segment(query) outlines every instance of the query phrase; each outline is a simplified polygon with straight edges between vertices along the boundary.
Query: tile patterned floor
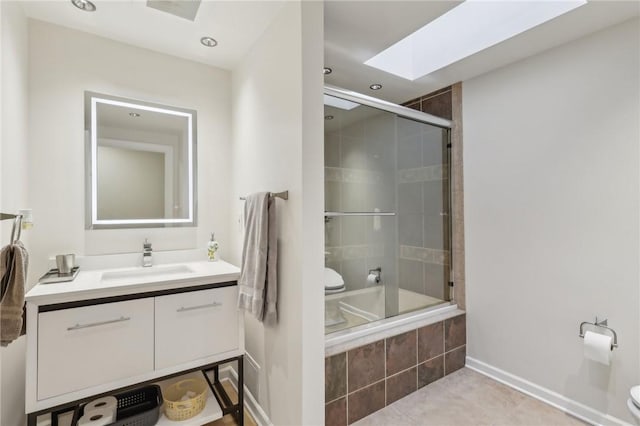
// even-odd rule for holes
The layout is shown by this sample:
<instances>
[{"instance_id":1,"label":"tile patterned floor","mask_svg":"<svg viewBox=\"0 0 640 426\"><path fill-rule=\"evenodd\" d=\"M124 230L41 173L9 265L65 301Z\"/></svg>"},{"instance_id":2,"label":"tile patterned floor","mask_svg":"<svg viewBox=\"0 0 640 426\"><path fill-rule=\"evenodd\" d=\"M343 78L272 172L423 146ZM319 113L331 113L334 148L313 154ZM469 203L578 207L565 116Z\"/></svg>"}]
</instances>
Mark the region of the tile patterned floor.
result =
<instances>
[{"instance_id":1,"label":"tile patterned floor","mask_svg":"<svg viewBox=\"0 0 640 426\"><path fill-rule=\"evenodd\" d=\"M496 426L585 426L585 423L563 412L467 368L463 368L425 387L362 419L354 424L360 426L427 426L431 425L444 426L491 425Z\"/></svg>"}]
</instances>

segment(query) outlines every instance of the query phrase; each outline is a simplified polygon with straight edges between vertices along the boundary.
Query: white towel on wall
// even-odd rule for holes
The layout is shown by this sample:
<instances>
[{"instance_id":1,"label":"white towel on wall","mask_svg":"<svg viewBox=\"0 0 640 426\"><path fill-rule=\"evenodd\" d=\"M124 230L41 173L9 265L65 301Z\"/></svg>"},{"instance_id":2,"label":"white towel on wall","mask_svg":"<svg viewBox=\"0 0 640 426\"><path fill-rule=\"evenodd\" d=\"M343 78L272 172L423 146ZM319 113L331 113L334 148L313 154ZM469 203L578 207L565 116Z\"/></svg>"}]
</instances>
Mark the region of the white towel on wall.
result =
<instances>
[{"instance_id":1,"label":"white towel on wall","mask_svg":"<svg viewBox=\"0 0 640 426\"><path fill-rule=\"evenodd\" d=\"M238 283L239 287L238 307L250 312L259 320L272 322L277 320L277 237L275 203L267 191L246 196L244 212L244 238L241 273Z\"/></svg>"}]
</instances>

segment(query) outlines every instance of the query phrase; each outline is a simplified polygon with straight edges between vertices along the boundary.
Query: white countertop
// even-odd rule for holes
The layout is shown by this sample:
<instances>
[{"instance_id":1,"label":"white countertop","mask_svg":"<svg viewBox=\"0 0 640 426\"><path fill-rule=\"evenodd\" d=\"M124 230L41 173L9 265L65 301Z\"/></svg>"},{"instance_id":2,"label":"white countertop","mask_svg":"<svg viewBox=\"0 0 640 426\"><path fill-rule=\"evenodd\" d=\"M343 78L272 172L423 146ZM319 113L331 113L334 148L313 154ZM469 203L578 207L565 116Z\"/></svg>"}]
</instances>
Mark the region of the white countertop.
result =
<instances>
[{"instance_id":1,"label":"white countertop","mask_svg":"<svg viewBox=\"0 0 640 426\"><path fill-rule=\"evenodd\" d=\"M140 266L134 267L99 269L83 269L82 264L78 275L73 281L60 283L36 284L25 296L26 301L38 305L61 303L100 298L189 287L237 280L240 273L240 268L220 260L215 262L201 261L190 261L175 263L165 263L145 268ZM129 277L116 277L121 272L132 272ZM116 278L103 279L103 274L109 274Z\"/></svg>"}]
</instances>

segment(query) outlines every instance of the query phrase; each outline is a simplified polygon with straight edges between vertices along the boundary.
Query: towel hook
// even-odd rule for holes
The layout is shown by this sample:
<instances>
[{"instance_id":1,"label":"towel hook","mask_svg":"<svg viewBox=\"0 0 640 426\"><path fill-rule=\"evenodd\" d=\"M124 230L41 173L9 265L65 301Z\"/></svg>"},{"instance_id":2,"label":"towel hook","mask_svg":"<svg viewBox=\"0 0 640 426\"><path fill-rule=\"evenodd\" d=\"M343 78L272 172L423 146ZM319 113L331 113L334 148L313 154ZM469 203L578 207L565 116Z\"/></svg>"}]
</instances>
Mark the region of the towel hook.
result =
<instances>
[{"instance_id":1,"label":"towel hook","mask_svg":"<svg viewBox=\"0 0 640 426\"><path fill-rule=\"evenodd\" d=\"M21 215L17 215L14 219L11 236L11 242L12 244L19 240L21 235L22 221L23 216Z\"/></svg>"},{"instance_id":2,"label":"towel hook","mask_svg":"<svg viewBox=\"0 0 640 426\"><path fill-rule=\"evenodd\" d=\"M10 243L12 244L19 240L21 235L22 222L23 216L22 214L14 214L0 213L0 220L14 219L11 235Z\"/></svg>"}]
</instances>

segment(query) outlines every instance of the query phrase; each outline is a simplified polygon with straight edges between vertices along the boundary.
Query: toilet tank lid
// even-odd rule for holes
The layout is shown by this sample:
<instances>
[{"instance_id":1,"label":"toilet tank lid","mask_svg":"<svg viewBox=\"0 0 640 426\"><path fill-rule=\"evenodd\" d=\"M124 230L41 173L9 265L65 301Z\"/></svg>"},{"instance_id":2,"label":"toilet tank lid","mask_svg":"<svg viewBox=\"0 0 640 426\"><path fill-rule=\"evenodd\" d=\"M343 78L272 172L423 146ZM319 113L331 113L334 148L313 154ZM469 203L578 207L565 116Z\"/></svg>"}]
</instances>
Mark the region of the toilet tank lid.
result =
<instances>
[{"instance_id":1,"label":"toilet tank lid","mask_svg":"<svg viewBox=\"0 0 640 426\"><path fill-rule=\"evenodd\" d=\"M339 273L334 270L330 268L325 267L324 278L324 284L325 288L333 288L340 287L344 286L344 282L343 278Z\"/></svg>"}]
</instances>

